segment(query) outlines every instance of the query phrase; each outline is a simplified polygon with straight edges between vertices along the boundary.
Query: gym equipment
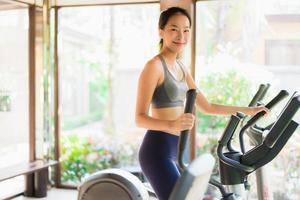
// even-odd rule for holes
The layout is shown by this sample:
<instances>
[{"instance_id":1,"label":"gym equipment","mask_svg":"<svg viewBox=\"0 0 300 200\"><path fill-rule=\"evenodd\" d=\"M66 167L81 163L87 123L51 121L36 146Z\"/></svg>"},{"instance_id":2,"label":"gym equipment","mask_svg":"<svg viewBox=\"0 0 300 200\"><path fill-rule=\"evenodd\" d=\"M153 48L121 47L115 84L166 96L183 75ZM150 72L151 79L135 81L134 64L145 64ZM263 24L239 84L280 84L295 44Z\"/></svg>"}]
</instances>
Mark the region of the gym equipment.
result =
<instances>
[{"instance_id":1,"label":"gym equipment","mask_svg":"<svg viewBox=\"0 0 300 200\"><path fill-rule=\"evenodd\" d=\"M255 124L265 113L259 113L246 122L241 129L239 136L241 151L237 151L232 147L231 143L233 135L241 121L245 120L245 115L241 113L232 116L219 141L217 151L219 159L221 183L213 179L209 179L209 183L219 188L223 200L235 200L244 198L245 189L247 186L247 176L274 159L294 132L299 124L292 119L299 109L300 103L300 95L294 95L283 110L280 116L269 128L269 132L266 137L261 139L257 146L248 151L245 150L243 136L246 131L250 128L256 127ZM78 200L93 200L97 199L114 200L132 200L155 199L154 193L148 192L138 178L128 172L117 169L108 169L96 173L82 183L79 187L79 191ZM178 148L178 164L182 170L182 175L178 180L173 190L169 200L190 200L201 199L206 189L209 178L214 164L214 160L211 155L204 155L196 159L189 165L183 161L183 151L186 147L188 139L188 131L181 131ZM192 112L196 94L196 90L188 90L185 112ZM287 95L287 91L281 91L275 98L265 106L270 109L274 106ZM263 87L253 102L257 102L266 91ZM225 153L225 146L227 150Z\"/></svg>"},{"instance_id":2,"label":"gym equipment","mask_svg":"<svg viewBox=\"0 0 300 200\"><path fill-rule=\"evenodd\" d=\"M264 165L263 167L258 168L255 172L256 178L256 182L257 188L256 186L257 192L257 196L258 200L262 200L267 199L271 196L270 191L268 184L268 181L267 170ZM262 133L269 132L272 127L275 123L271 123L271 124L265 127L261 127L255 124L249 128L245 131L250 140L250 144L251 146L255 146L260 145L263 141L265 136ZM294 92L293 97L297 94L295 93Z\"/></svg>"},{"instance_id":3,"label":"gym equipment","mask_svg":"<svg viewBox=\"0 0 300 200\"><path fill-rule=\"evenodd\" d=\"M78 188L79 191L78 196L78 200L143 200L156 199L154 193L148 191L140 180L129 172L118 169L109 169L97 172L84 181ZM176 183L169 200L190 200L201 199L206 189L215 161L213 157L209 154L203 155L196 159L188 166L184 161L183 151L186 147L188 136L188 130L181 131L178 148L179 149L178 158L178 163L182 170L182 174ZM185 108L185 113L190 113L193 111L196 94L196 90L188 90Z\"/></svg>"},{"instance_id":4,"label":"gym equipment","mask_svg":"<svg viewBox=\"0 0 300 200\"><path fill-rule=\"evenodd\" d=\"M100 171L93 174L80 185L78 189L79 191L78 200L95 200L99 199L108 200L140 200L149 199L149 195L146 189L140 180L135 176L127 171L119 169L109 169Z\"/></svg>"},{"instance_id":5,"label":"gym equipment","mask_svg":"<svg viewBox=\"0 0 300 200\"><path fill-rule=\"evenodd\" d=\"M299 124L293 120L293 118L297 112L300 106L300 95L294 94L281 113L279 117L269 128L268 133L257 146L247 151L245 149L243 136L245 131L249 128L255 125L255 123L266 113L261 112L252 117L241 129L239 134L239 138L241 151L234 150L231 146L225 153L225 148L230 144L233 136L239 124L245 116L244 114L240 113L231 116L231 118L222 136L219 141L217 151L219 159L220 169L219 167L220 172L221 184L214 180L209 181L221 190L223 200L228 200L245 199L245 189L247 186L246 180L248 175L273 160L285 145L297 128ZM265 106L270 109L287 95L287 91L281 91L277 96Z\"/></svg>"},{"instance_id":6,"label":"gym equipment","mask_svg":"<svg viewBox=\"0 0 300 200\"><path fill-rule=\"evenodd\" d=\"M256 184L257 196L258 200L262 200L266 199L270 196L270 192L268 184L268 178L266 174L266 170L264 166L255 171L256 180ZM250 140L250 145L252 146L256 146L262 143L263 139L262 135L259 134L262 133L266 130L268 130L272 127L267 127L263 128L259 127L255 124L245 131ZM249 107L250 107L263 104L260 102L265 96L265 95L270 87L270 84L261 84L259 87L258 91L248 106ZM246 188L246 190L250 190L250 186L248 186L247 180L245 180ZM258 128L260 128L261 132L258 132L254 131Z\"/></svg>"}]
</instances>

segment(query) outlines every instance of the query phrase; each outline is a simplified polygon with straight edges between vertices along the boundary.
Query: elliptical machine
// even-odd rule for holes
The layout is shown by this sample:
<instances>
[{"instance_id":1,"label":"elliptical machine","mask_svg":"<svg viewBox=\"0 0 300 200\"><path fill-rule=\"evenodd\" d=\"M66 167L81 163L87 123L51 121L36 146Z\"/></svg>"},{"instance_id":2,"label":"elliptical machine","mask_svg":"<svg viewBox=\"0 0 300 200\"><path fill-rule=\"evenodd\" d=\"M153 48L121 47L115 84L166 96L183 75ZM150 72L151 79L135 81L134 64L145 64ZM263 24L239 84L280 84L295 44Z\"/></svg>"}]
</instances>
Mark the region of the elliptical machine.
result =
<instances>
[{"instance_id":1,"label":"elliptical machine","mask_svg":"<svg viewBox=\"0 0 300 200\"><path fill-rule=\"evenodd\" d=\"M219 159L219 166L221 183L220 183L212 179L209 182L219 188L222 195L222 200L230 200L245 199L245 189L248 187L247 180L248 175L273 160L285 145L297 128L299 124L293 120L293 118L297 112L300 106L300 95L296 96L294 92L294 94L286 105L278 119L272 125L268 127L268 133L265 138L261 137L261 142L257 143L257 146L247 151L245 150L243 134L250 128L257 127L255 124L265 113L261 112L252 117L241 129L239 135L240 151L234 149L231 144L232 139L240 122L246 117L241 112L231 116L231 118L218 143L217 152ZM283 90L265 106L270 109L275 105L289 94ZM263 135L262 130L257 129L255 133L259 132L261 136Z\"/></svg>"},{"instance_id":2,"label":"elliptical machine","mask_svg":"<svg viewBox=\"0 0 300 200\"><path fill-rule=\"evenodd\" d=\"M140 180L129 172L119 169L108 169L94 173L82 183L79 186L78 200L145 200L156 199L154 193L146 189ZM215 164L215 160L212 155L208 154L203 155L196 159L189 165L184 162L184 150L187 145L189 130L181 131L178 147L178 155L177 160L182 172L181 176L177 181L170 196L169 200L191 200L202 199L203 195L206 190L211 173ZM185 113L191 113L194 107L196 95L196 90L192 89L187 92L185 109Z\"/></svg>"},{"instance_id":3,"label":"elliptical machine","mask_svg":"<svg viewBox=\"0 0 300 200\"><path fill-rule=\"evenodd\" d=\"M240 132L240 143L241 151L235 150L231 144L232 138L240 122L245 119L245 115L241 113L232 116L219 141L217 151L219 159L221 183L211 178L209 183L219 188L222 194L222 200L235 200L244 198L244 193L248 175L269 162L274 159L294 132L299 124L292 119L297 112L300 106L300 95L292 97L285 107L277 121L271 126L268 135L256 147L246 152L244 147L243 136L244 132L254 125L265 113L259 113L250 119L243 127ZM93 200L97 199L114 200L130 200L155 199L154 193L148 193L142 183L133 175L128 172L117 169L109 169L95 173L79 186L79 191L78 200ZM183 152L186 146L188 138L188 132L184 131L180 134L178 157L178 165L182 168L183 174L178 180L169 199L172 200L190 200L201 199L206 188L208 180L214 164L214 160L211 155L204 155L196 159L188 166L184 163ZM187 98L185 112L192 112L196 94L196 90L190 90L187 94ZM288 95L286 91L281 91L275 98L265 106L270 109L282 99ZM227 150L225 153L225 146Z\"/></svg>"}]
</instances>

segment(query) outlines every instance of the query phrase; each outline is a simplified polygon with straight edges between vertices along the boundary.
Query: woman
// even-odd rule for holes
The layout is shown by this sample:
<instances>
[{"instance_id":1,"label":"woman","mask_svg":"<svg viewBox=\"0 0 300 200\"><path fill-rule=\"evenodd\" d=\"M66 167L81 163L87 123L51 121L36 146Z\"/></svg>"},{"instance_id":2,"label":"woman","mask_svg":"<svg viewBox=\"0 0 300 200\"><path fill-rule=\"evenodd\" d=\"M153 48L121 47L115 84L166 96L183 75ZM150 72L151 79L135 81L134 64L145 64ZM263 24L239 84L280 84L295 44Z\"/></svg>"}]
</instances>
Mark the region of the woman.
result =
<instances>
[{"instance_id":1,"label":"woman","mask_svg":"<svg viewBox=\"0 0 300 200\"><path fill-rule=\"evenodd\" d=\"M161 39L160 44L161 49L160 53L147 62L139 78L138 87L136 111L136 126L148 129L139 152L139 159L142 170L160 200L167 200L180 174L179 170L176 164L177 145L180 131L193 128L195 118L193 114L183 114L185 97L187 89L196 89L196 85L191 75L177 58L188 42L190 38L191 19L186 10L176 7L171 7L161 13L159 21L159 34ZM269 112L266 107L245 107L227 106L209 103L201 91L198 90L196 100L197 108L204 113L216 115L231 115L237 112L242 112L248 115L253 115L261 111Z\"/></svg>"}]
</instances>

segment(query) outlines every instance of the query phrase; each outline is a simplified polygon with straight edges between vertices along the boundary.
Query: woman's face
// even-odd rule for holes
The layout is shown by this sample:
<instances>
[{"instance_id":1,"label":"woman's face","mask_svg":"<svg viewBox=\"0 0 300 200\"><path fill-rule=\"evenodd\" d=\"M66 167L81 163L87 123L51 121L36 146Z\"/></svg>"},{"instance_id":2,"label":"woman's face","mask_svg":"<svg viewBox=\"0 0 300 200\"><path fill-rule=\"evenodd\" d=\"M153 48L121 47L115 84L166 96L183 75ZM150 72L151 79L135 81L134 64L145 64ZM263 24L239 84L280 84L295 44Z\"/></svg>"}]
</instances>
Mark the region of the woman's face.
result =
<instances>
[{"instance_id":1,"label":"woman's face","mask_svg":"<svg viewBox=\"0 0 300 200\"><path fill-rule=\"evenodd\" d=\"M169 18L169 19L164 29L160 29L160 36L163 40L163 49L166 48L175 53L177 53L181 52L188 42L190 37L190 24L189 20L186 16L179 13L180 14L176 14Z\"/></svg>"}]
</instances>

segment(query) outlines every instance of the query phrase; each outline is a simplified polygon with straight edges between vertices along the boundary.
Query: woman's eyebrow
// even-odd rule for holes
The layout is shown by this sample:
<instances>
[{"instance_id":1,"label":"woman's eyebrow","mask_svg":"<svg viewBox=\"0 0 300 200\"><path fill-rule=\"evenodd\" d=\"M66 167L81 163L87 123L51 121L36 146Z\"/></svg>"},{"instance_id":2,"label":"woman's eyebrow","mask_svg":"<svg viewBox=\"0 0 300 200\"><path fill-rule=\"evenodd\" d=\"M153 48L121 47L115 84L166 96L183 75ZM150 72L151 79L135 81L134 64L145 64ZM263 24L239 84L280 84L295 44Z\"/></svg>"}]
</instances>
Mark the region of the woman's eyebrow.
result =
<instances>
[{"instance_id":1,"label":"woman's eyebrow","mask_svg":"<svg viewBox=\"0 0 300 200\"><path fill-rule=\"evenodd\" d=\"M171 27L180 28L178 26L174 24L170 24ZM186 26L183 28L187 29L185 28L190 28L190 26Z\"/></svg>"},{"instance_id":2,"label":"woman's eyebrow","mask_svg":"<svg viewBox=\"0 0 300 200\"><path fill-rule=\"evenodd\" d=\"M178 26L174 24L170 24L171 28L172 27L178 28Z\"/></svg>"}]
</instances>

